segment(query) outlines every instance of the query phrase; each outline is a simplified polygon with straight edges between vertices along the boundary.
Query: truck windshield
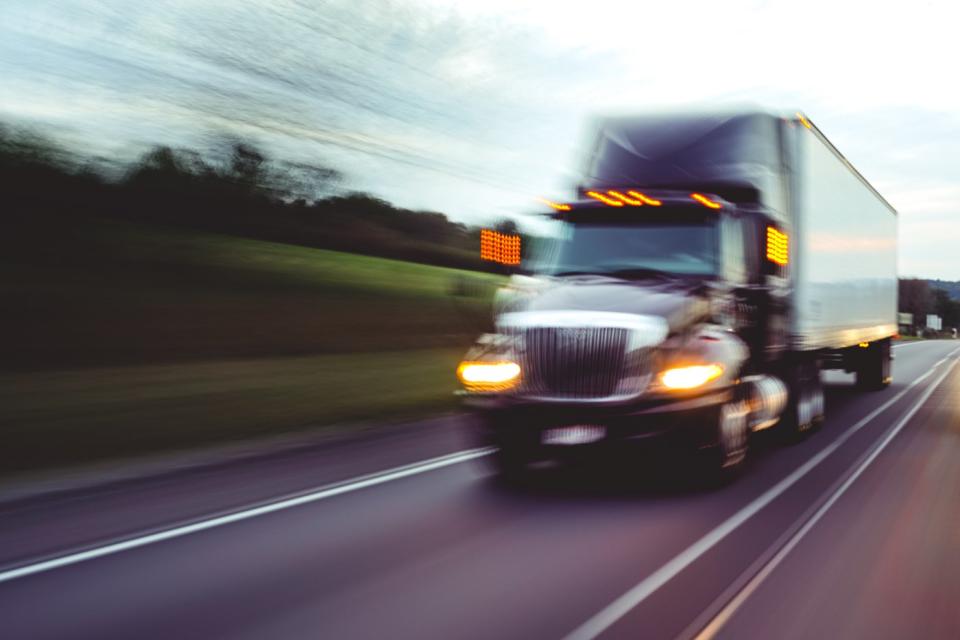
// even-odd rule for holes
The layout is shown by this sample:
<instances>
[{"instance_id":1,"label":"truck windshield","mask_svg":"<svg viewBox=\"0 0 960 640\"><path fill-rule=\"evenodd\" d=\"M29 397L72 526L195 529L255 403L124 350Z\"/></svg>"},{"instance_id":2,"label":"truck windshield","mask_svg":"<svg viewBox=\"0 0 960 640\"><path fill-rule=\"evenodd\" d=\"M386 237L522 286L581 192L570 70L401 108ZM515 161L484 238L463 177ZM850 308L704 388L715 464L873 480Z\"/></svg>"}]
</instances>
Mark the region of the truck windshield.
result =
<instances>
[{"instance_id":1,"label":"truck windshield","mask_svg":"<svg viewBox=\"0 0 960 640\"><path fill-rule=\"evenodd\" d=\"M570 222L564 224L562 233L534 270L546 275L596 274L629 277L663 273L684 276L714 277L719 270L717 228L715 220L698 220L686 222L646 222L642 224L615 222L592 223Z\"/></svg>"}]
</instances>

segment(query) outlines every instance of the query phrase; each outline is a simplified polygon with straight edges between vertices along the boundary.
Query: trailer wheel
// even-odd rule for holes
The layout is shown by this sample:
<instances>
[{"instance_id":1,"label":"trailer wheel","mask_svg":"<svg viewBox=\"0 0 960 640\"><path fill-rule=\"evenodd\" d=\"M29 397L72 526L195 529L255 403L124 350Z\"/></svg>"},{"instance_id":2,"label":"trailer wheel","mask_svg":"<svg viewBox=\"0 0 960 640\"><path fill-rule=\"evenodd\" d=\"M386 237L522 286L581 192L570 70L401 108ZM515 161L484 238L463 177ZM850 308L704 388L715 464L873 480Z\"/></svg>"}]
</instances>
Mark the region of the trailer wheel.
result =
<instances>
[{"instance_id":1,"label":"trailer wheel","mask_svg":"<svg viewBox=\"0 0 960 640\"><path fill-rule=\"evenodd\" d=\"M856 371L856 384L861 390L878 391L887 387L891 381L891 344L889 338L872 343L866 349L860 349Z\"/></svg>"}]
</instances>

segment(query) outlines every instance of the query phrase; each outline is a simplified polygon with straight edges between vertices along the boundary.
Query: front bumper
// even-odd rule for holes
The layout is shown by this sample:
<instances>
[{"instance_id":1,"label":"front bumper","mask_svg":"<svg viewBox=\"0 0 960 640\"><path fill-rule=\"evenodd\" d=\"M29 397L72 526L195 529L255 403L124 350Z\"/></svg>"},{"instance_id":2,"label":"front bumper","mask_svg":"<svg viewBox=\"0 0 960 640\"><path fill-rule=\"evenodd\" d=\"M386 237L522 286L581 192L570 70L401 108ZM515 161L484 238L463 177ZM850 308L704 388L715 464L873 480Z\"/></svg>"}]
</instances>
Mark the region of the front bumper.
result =
<instances>
[{"instance_id":1,"label":"front bumper","mask_svg":"<svg viewBox=\"0 0 960 640\"><path fill-rule=\"evenodd\" d=\"M507 442L542 447L542 434L549 429L587 425L604 427L605 435L602 440L585 446L607 446L614 443L658 437L676 437L698 447L711 446L716 443L716 422L708 418L711 412L734 397L732 386L698 394L679 397L663 397L608 404L604 403L537 401L503 395L480 396L465 393L464 404L476 417L483 443L499 446Z\"/></svg>"}]
</instances>

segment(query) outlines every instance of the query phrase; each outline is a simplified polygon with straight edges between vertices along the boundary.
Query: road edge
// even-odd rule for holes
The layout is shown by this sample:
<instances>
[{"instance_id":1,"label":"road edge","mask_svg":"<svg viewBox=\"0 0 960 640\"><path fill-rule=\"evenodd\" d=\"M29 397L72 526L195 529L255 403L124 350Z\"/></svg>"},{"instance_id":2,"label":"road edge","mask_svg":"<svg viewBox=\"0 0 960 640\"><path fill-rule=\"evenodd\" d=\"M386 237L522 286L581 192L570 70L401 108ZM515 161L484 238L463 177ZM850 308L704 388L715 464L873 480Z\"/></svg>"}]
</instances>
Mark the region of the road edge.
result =
<instances>
[{"instance_id":1,"label":"road edge","mask_svg":"<svg viewBox=\"0 0 960 640\"><path fill-rule=\"evenodd\" d=\"M23 502L96 490L198 470L233 464L243 461L266 458L306 450L348 445L397 434L404 431L441 428L464 415L456 411L445 411L419 418L396 422L364 422L306 426L295 432L179 450L158 454L100 462L95 464L23 474L0 482L0 509Z\"/></svg>"}]
</instances>

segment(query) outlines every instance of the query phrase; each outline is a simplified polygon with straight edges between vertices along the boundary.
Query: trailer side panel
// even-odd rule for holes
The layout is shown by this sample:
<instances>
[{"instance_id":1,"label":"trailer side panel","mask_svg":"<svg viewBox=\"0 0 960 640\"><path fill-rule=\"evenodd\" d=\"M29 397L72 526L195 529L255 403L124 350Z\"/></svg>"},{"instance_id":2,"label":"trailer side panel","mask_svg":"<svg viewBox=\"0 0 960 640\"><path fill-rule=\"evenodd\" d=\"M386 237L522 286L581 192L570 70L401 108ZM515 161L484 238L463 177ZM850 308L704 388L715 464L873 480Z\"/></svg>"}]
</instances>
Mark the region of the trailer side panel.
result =
<instances>
[{"instance_id":1,"label":"trailer side panel","mask_svg":"<svg viewBox=\"0 0 960 640\"><path fill-rule=\"evenodd\" d=\"M795 205L792 273L794 285L793 347L799 350L843 348L892 336L897 330L896 212L815 128L794 122L795 150L794 199Z\"/></svg>"}]
</instances>

